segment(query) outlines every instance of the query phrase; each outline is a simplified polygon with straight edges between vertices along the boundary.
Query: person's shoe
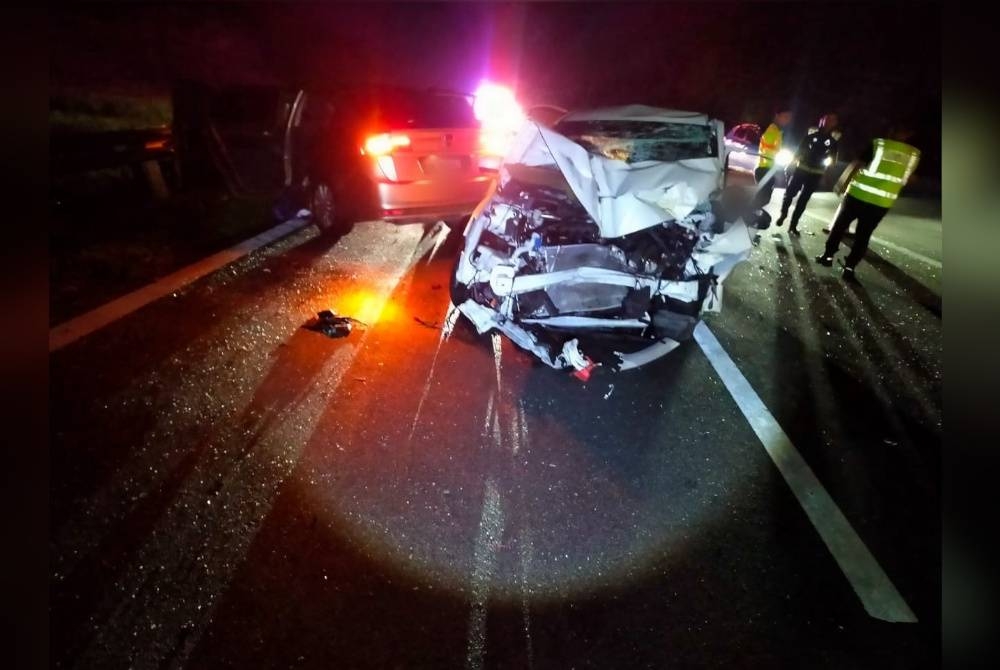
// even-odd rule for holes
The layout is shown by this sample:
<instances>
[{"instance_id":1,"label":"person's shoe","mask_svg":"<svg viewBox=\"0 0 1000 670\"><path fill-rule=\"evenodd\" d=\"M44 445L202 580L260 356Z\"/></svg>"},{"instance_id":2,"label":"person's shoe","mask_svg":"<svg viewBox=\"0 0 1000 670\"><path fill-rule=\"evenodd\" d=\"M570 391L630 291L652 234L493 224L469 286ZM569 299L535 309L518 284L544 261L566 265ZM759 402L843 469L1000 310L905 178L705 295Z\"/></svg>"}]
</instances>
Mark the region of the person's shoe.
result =
<instances>
[{"instance_id":1,"label":"person's shoe","mask_svg":"<svg viewBox=\"0 0 1000 670\"><path fill-rule=\"evenodd\" d=\"M782 226L786 215L785 213L782 213L779 217L777 221L775 222L775 226L779 227Z\"/></svg>"},{"instance_id":2,"label":"person's shoe","mask_svg":"<svg viewBox=\"0 0 1000 670\"><path fill-rule=\"evenodd\" d=\"M858 283L855 274L855 268L846 264L842 261L840 261L840 264L843 269L842 272L842 278L846 281L853 283Z\"/></svg>"},{"instance_id":3,"label":"person's shoe","mask_svg":"<svg viewBox=\"0 0 1000 670\"><path fill-rule=\"evenodd\" d=\"M793 225L789 228L788 234L796 237L800 237L801 236L801 232L797 229L797 226Z\"/></svg>"},{"instance_id":4,"label":"person's shoe","mask_svg":"<svg viewBox=\"0 0 1000 670\"><path fill-rule=\"evenodd\" d=\"M815 261L819 264L827 267L831 267L833 262L833 257L821 254L815 257Z\"/></svg>"}]
</instances>

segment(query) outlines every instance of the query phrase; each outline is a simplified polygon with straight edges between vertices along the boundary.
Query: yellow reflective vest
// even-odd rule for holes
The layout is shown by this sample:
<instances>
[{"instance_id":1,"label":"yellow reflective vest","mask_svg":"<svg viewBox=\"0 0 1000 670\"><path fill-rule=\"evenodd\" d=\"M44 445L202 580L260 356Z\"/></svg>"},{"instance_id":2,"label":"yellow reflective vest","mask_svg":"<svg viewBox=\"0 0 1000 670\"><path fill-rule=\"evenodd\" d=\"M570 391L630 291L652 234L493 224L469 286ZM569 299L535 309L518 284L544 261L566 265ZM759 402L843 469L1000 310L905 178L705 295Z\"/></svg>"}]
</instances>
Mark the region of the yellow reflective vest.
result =
<instances>
[{"instance_id":1,"label":"yellow reflective vest","mask_svg":"<svg viewBox=\"0 0 1000 670\"><path fill-rule=\"evenodd\" d=\"M888 209L895 203L902 188L909 179L919 161L921 151L906 143L879 138L874 140L874 155L868 165L855 173L847 187L847 194L857 199Z\"/></svg>"},{"instance_id":2,"label":"yellow reflective vest","mask_svg":"<svg viewBox=\"0 0 1000 670\"><path fill-rule=\"evenodd\" d=\"M759 155L758 168L769 168L774 164L775 158L781 146L783 133L779 126L772 122L760 137L758 151Z\"/></svg>"}]
</instances>

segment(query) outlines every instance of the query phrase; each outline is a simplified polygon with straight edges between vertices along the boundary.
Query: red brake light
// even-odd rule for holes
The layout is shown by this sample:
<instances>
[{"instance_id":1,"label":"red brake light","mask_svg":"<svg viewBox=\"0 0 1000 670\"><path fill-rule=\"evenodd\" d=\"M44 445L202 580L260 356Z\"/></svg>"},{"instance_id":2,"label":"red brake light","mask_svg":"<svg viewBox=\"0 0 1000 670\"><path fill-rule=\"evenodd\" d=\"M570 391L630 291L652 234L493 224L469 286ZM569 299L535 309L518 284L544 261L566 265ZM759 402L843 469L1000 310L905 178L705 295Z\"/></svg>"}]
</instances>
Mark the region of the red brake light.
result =
<instances>
[{"instance_id":1,"label":"red brake light","mask_svg":"<svg viewBox=\"0 0 1000 670\"><path fill-rule=\"evenodd\" d=\"M368 137L362 149L362 153L367 155L380 156L391 154L395 149L410 146L410 138L406 135L384 133Z\"/></svg>"}]
</instances>

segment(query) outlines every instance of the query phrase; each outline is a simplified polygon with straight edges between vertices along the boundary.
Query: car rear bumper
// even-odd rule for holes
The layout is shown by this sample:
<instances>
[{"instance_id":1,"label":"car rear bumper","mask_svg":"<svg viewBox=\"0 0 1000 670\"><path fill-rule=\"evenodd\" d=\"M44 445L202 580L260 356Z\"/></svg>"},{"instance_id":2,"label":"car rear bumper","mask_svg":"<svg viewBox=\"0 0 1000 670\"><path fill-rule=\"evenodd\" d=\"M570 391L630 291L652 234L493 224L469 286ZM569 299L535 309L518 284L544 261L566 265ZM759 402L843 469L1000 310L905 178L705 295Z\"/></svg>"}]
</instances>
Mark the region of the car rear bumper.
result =
<instances>
[{"instance_id":1,"label":"car rear bumper","mask_svg":"<svg viewBox=\"0 0 1000 670\"><path fill-rule=\"evenodd\" d=\"M391 220L452 216L470 213L484 198L495 175L491 174L482 174L471 177L449 180L424 180L404 183L380 182L377 185L379 199L384 219Z\"/></svg>"}]
</instances>

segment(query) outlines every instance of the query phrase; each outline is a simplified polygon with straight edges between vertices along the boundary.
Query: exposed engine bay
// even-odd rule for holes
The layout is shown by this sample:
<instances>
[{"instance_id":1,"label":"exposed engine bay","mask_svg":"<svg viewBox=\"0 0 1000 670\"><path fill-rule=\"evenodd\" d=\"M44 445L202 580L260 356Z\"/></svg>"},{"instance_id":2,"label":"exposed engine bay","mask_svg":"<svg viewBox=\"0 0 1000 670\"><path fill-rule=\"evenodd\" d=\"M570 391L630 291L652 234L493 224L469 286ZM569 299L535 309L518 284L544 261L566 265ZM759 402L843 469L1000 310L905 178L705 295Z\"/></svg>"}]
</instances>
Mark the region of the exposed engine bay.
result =
<instances>
[{"instance_id":1,"label":"exposed engine bay","mask_svg":"<svg viewBox=\"0 0 1000 670\"><path fill-rule=\"evenodd\" d=\"M496 329L553 368L573 368L586 374L597 364L621 371L655 360L690 338L703 310L718 311L721 307L722 283L734 266L747 257L753 244L740 214L746 207L721 196L721 160L715 145L707 144L697 158L668 162L643 160L632 164L594 149L610 143L588 138L589 149L550 129L528 122L501 167L497 186L474 212L465 231L464 247L452 283L452 301L481 333ZM616 146L612 156L620 156L632 148ZM716 130L706 118L700 128Z\"/></svg>"}]
</instances>

